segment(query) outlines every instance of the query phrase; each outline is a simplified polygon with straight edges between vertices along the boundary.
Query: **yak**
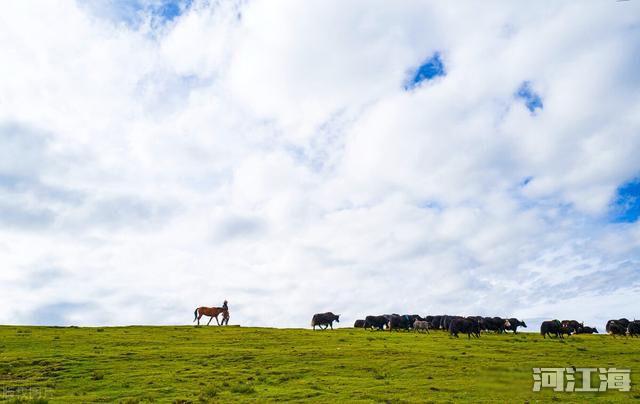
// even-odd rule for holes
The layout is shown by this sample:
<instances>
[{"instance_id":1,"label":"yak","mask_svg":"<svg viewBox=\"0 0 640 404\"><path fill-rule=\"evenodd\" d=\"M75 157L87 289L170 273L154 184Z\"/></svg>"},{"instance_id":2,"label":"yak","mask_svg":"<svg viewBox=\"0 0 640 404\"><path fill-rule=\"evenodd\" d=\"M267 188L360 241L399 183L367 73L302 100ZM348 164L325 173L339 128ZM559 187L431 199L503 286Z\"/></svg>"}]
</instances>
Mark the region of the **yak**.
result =
<instances>
[{"instance_id":1,"label":"yak","mask_svg":"<svg viewBox=\"0 0 640 404\"><path fill-rule=\"evenodd\" d=\"M629 336L633 337L638 336L640 336L640 322L639 320L635 320L631 322L630 322L627 328L627 332Z\"/></svg>"},{"instance_id":2,"label":"yak","mask_svg":"<svg viewBox=\"0 0 640 404\"><path fill-rule=\"evenodd\" d=\"M449 330L450 325L452 320L455 319L457 319L464 318L464 317L456 315L451 316L447 315L443 315L441 321L441 328L446 329L444 330Z\"/></svg>"},{"instance_id":3,"label":"yak","mask_svg":"<svg viewBox=\"0 0 640 404\"><path fill-rule=\"evenodd\" d=\"M598 331L595 327L583 326L584 327L580 327L576 330L576 334L589 334L598 333Z\"/></svg>"},{"instance_id":4,"label":"yak","mask_svg":"<svg viewBox=\"0 0 640 404\"><path fill-rule=\"evenodd\" d=\"M584 323L581 323L576 320L563 320L561 323L563 327L573 331L575 333L579 327L584 327Z\"/></svg>"},{"instance_id":5,"label":"yak","mask_svg":"<svg viewBox=\"0 0 640 404\"><path fill-rule=\"evenodd\" d=\"M516 333L517 335L517 329L518 327L522 327L527 328L527 326L525 322L517 319L515 318L508 318L509 326L504 328L506 329L505 330L513 331L515 335Z\"/></svg>"},{"instance_id":6,"label":"yak","mask_svg":"<svg viewBox=\"0 0 640 404\"><path fill-rule=\"evenodd\" d=\"M315 331L315 326L319 326L320 329L326 329L330 326L332 330L333 329L332 325L333 321L339 322L339 316L341 315L336 315L331 312L322 313L314 314L312 318L311 325ZM324 328L321 327L324 325Z\"/></svg>"},{"instance_id":7,"label":"yak","mask_svg":"<svg viewBox=\"0 0 640 404\"><path fill-rule=\"evenodd\" d=\"M386 317L382 315L378 316L374 316L370 315L365 317L364 324L363 328L367 329L371 328L372 329L376 329L383 330L386 325L387 325L388 321L387 317Z\"/></svg>"},{"instance_id":8,"label":"yak","mask_svg":"<svg viewBox=\"0 0 640 404\"><path fill-rule=\"evenodd\" d=\"M449 325L449 331L450 335L459 338L458 333L464 333L468 335L468 339L470 339L472 335L479 339L480 335L480 322L474 318L452 318Z\"/></svg>"},{"instance_id":9,"label":"yak","mask_svg":"<svg viewBox=\"0 0 640 404\"><path fill-rule=\"evenodd\" d=\"M548 334L550 337L552 333L558 338L563 339L562 333L561 327L562 329L562 323L558 320L552 320L548 321L544 321L541 323L540 332L545 339Z\"/></svg>"},{"instance_id":10,"label":"yak","mask_svg":"<svg viewBox=\"0 0 640 404\"><path fill-rule=\"evenodd\" d=\"M365 320L361 319L359 319L354 322L354 328L364 328Z\"/></svg>"},{"instance_id":11,"label":"yak","mask_svg":"<svg viewBox=\"0 0 640 404\"><path fill-rule=\"evenodd\" d=\"M618 320L613 319L608 321L605 328L607 333L615 337L615 335L625 335L630 322L627 319L623 318Z\"/></svg>"},{"instance_id":12,"label":"yak","mask_svg":"<svg viewBox=\"0 0 640 404\"><path fill-rule=\"evenodd\" d=\"M408 330L412 327L414 320L412 320L412 316L408 315L393 315L389 320L388 324L388 328L390 331L395 330L399 330L401 329Z\"/></svg>"},{"instance_id":13,"label":"yak","mask_svg":"<svg viewBox=\"0 0 640 404\"><path fill-rule=\"evenodd\" d=\"M494 331L497 333L503 333L508 325L510 325L509 320L498 317L485 317L482 322L483 324L483 329L489 331Z\"/></svg>"},{"instance_id":14,"label":"yak","mask_svg":"<svg viewBox=\"0 0 640 404\"><path fill-rule=\"evenodd\" d=\"M416 331L425 331L429 333L430 324L428 321L424 320L415 320L413 324L413 329Z\"/></svg>"},{"instance_id":15,"label":"yak","mask_svg":"<svg viewBox=\"0 0 640 404\"><path fill-rule=\"evenodd\" d=\"M561 325L560 330L561 335L567 334L565 335L570 336L576 333L576 329L570 326L568 327L562 326Z\"/></svg>"}]
</instances>

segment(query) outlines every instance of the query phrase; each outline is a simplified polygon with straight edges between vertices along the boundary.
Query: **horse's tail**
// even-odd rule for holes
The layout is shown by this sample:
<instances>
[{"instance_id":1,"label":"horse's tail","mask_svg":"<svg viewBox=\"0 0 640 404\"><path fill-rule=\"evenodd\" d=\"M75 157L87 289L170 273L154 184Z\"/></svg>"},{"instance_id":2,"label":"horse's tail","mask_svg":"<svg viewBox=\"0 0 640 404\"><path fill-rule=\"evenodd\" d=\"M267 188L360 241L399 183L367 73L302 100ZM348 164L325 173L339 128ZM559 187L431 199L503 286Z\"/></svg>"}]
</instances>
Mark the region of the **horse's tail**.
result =
<instances>
[{"instance_id":1,"label":"horse's tail","mask_svg":"<svg viewBox=\"0 0 640 404\"><path fill-rule=\"evenodd\" d=\"M198 312L198 308L196 308L194 312L194 318L193 322L195 322L197 320Z\"/></svg>"}]
</instances>

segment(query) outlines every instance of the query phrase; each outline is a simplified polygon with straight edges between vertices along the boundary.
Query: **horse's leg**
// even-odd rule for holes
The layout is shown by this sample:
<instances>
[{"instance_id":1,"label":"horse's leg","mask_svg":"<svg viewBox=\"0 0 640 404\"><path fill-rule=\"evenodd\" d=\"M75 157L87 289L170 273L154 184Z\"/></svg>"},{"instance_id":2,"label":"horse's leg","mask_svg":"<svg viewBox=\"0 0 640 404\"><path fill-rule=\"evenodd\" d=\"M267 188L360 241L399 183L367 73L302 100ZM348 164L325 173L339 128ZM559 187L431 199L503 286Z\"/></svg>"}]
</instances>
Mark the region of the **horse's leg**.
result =
<instances>
[{"instance_id":1,"label":"horse's leg","mask_svg":"<svg viewBox=\"0 0 640 404\"><path fill-rule=\"evenodd\" d=\"M207 326L209 326L211 321L213 318L213 316L210 316L210 318L207 324Z\"/></svg>"},{"instance_id":2,"label":"horse's leg","mask_svg":"<svg viewBox=\"0 0 640 404\"><path fill-rule=\"evenodd\" d=\"M200 323L200 320L202 316L200 313L199 316L197 318L197 324L199 327Z\"/></svg>"},{"instance_id":3,"label":"horse's leg","mask_svg":"<svg viewBox=\"0 0 640 404\"><path fill-rule=\"evenodd\" d=\"M217 325L220 326L219 320L218 319L218 315L215 316L215 317Z\"/></svg>"}]
</instances>

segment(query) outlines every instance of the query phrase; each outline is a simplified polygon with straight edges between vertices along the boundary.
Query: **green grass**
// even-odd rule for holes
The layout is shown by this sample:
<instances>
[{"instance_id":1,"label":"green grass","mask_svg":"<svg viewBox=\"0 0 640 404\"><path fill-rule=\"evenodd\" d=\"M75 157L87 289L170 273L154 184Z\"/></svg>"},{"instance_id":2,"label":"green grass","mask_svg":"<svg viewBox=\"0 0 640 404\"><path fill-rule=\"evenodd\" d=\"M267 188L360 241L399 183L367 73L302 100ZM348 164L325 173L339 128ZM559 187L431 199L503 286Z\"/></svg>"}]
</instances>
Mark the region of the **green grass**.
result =
<instances>
[{"instance_id":1,"label":"green grass","mask_svg":"<svg viewBox=\"0 0 640 404\"><path fill-rule=\"evenodd\" d=\"M29 402L28 392L42 393L43 399L35 402L173 402L180 403L252 401L256 402L309 400L325 402L530 402L569 401L640 402L640 391L633 384L631 392L569 393L548 391L532 392L532 367L614 367L631 369L634 384L640 375L640 339L614 338L607 336L573 336L563 341L543 339L538 334L483 335L479 340L451 339L443 331L427 334L376 332L348 329L330 331L227 327L141 327L69 328L0 326L0 401Z\"/></svg>"}]
</instances>

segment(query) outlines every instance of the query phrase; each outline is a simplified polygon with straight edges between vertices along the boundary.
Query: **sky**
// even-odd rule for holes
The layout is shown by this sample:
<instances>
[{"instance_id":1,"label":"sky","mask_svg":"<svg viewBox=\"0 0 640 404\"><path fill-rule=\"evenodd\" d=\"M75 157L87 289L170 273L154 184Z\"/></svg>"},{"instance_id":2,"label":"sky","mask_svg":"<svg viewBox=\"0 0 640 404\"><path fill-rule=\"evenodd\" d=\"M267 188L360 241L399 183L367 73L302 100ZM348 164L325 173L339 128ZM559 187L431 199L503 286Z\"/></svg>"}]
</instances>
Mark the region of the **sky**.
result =
<instances>
[{"instance_id":1,"label":"sky","mask_svg":"<svg viewBox=\"0 0 640 404\"><path fill-rule=\"evenodd\" d=\"M5 3L0 18L0 324L67 325L191 324L195 307L229 304L232 324L307 328L313 313L331 311L341 316L343 327L368 314L397 313L480 315L523 318L533 330L544 319L576 319L601 328L608 318L640 318L640 1L542 2L308 1L25 0Z\"/></svg>"}]
</instances>

